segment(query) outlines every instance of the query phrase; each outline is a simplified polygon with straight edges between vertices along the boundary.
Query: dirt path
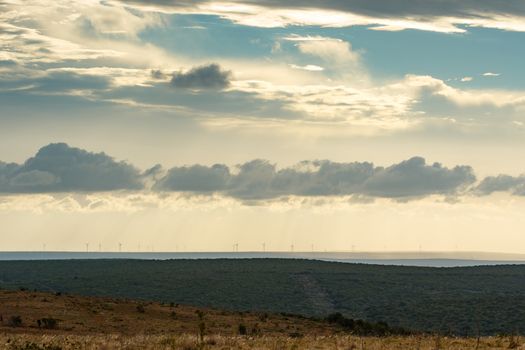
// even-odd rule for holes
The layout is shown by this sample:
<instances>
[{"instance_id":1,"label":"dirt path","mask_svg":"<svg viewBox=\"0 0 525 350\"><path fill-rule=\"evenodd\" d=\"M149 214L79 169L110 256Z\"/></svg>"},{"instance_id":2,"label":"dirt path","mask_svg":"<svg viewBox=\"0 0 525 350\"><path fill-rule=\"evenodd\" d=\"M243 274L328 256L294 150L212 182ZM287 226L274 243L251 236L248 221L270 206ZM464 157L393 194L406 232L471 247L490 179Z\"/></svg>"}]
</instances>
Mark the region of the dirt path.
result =
<instances>
[{"instance_id":1,"label":"dirt path","mask_svg":"<svg viewBox=\"0 0 525 350\"><path fill-rule=\"evenodd\" d=\"M299 274L294 274L293 277L303 288L305 293L307 296L313 312L317 315L324 316L335 312L335 308L334 304L332 300L326 291L323 287L311 274L307 273L301 273Z\"/></svg>"}]
</instances>

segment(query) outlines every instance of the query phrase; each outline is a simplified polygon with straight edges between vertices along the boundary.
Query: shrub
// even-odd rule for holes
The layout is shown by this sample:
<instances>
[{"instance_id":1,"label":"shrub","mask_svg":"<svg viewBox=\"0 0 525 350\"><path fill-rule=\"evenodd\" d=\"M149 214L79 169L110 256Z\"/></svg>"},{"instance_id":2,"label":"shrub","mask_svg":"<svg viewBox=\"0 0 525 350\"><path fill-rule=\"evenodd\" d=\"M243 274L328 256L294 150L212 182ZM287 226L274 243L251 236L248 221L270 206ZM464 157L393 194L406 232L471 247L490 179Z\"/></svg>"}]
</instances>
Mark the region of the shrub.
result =
<instances>
[{"instance_id":1,"label":"shrub","mask_svg":"<svg viewBox=\"0 0 525 350\"><path fill-rule=\"evenodd\" d=\"M262 322L266 322L268 318L268 314L267 313L263 313L259 315L259 320Z\"/></svg>"},{"instance_id":2,"label":"shrub","mask_svg":"<svg viewBox=\"0 0 525 350\"><path fill-rule=\"evenodd\" d=\"M141 313L145 313L145 308L143 304L138 304L136 307L137 312Z\"/></svg>"},{"instance_id":3,"label":"shrub","mask_svg":"<svg viewBox=\"0 0 525 350\"><path fill-rule=\"evenodd\" d=\"M245 325L243 324L239 324L238 329L239 334L242 335L246 335L247 333L247 329Z\"/></svg>"},{"instance_id":4,"label":"shrub","mask_svg":"<svg viewBox=\"0 0 525 350\"><path fill-rule=\"evenodd\" d=\"M360 319L356 320L344 317L341 313L337 312L338 313L330 314L326 319L327 322L339 325L346 330L354 334L364 336L376 336L399 335L410 335L414 333L410 331L403 328L395 327L391 327L385 322L380 322L374 323L361 320Z\"/></svg>"},{"instance_id":5,"label":"shrub","mask_svg":"<svg viewBox=\"0 0 525 350\"><path fill-rule=\"evenodd\" d=\"M47 329L56 329L58 326L58 320L53 318L43 318L38 320L37 321L38 327L41 327Z\"/></svg>"},{"instance_id":6,"label":"shrub","mask_svg":"<svg viewBox=\"0 0 525 350\"><path fill-rule=\"evenodd\" d=\"M302 333L298 332L291 332L290 334L289 332L289 337L292 338L302 338L304 335Z\"/></svg>"},{"instance_id":7,"label":"shrub","mask_svg":"<svg viewBox=\"0 0 525 350\"><path fill-rule=\"evenodd\" d=\"M31 342L27 342L23 345L15 347L15 349L22 350L61 350L63 349L59 346L48 344L41 345Z\"/></svg>"},{"instance_id":8,"label":"shrub","mask_svg":"<svg viewBox=\"0 0 525 350\"><path fill-rule=\"evenodd\" d=\"M13 327L21 327L22 325L22 320L21 316L11 316L8 321L8 326Z\"/></svg>"}]
</instances>

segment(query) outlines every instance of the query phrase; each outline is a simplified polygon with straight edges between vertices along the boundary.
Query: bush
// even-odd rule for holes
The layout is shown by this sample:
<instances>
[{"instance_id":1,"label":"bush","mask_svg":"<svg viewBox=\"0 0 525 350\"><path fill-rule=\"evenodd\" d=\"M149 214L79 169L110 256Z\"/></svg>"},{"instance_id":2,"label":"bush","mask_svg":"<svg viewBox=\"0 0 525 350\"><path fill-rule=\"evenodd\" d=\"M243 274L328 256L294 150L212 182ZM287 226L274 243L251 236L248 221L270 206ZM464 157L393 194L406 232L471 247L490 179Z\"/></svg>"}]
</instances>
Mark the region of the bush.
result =
<instances>
[{"instance_id":1,"label":"bush","mask_svg":"<svg viewBox=\"0 0 525 350\"><path fill-rule=\"evenodd\" d=\"M8 326L13 327L21 327L22 325L22 320L21 316L11 316L8 321Z\"/></svg>"},{"instance_id":2,"label":"bush","mask_svg":"<svg viewBox=\"0 0 525 350\"><path fill-rule=\"evenodd\" d=\"M58 320L53 318L43 318L38 320L37 319L37 323L39 328L52 329L56 329L58 326Z\"/></svg>"},{"instance_id":3,"label":"bush","mask_svg":"<svg viewBox=\"0 0 525 350\"><path fill-rule=\"evenodd\" d=\"M245 325L243 324L239 324L238 329L239 334L242 335L246 335L247 333L247 329Z\"/></svg>"},{"instance_id":4,"label":"bush","mask_svg":"<svg viewBox=\"0 0 525 350\"><path fill-rule=\"evenodd\" d=\"M59 346L51 345L52 344L46 345L47 344L41 345L32 342L28 342L23 345L16 347L16 349L23 350L61 350L63 349Z\"/></svg>"},{"instance_id":5,"label":"bush","mask_svg":"<svg viewBox=\"0 0 525 350\"><path fill-rule=\"evenodd\" d=\"M385 322L376 322L378 323L369 322L358 319L356 320L344 317L341 313L337 312L338 313L330 314L326 319L326 321L333 324L336 324L342 327L346 330L354 334L362 336L376 336L399 335L410 335L414 333L410 331L403 328L395 327L391 327Z\"/></svg>"},{"instance_id":6,"label":"bush","mask_svg":"<svg viewBox=\"0 0 525 350\"><path fill-rule=\"evenodd\" d=\"M143 304L138 304L136 307L137 312L141 313L145 313L145 308Z\"/></svg>"}]
</instances>

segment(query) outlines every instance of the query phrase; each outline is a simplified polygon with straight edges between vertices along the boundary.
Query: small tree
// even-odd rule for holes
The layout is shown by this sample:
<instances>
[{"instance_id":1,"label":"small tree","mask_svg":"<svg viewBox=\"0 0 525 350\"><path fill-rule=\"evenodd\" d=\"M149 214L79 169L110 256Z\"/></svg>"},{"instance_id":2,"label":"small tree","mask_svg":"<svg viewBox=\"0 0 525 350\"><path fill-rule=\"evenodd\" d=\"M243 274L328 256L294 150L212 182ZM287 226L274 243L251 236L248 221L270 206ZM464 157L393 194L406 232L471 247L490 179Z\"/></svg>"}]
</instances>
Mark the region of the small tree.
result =
<instances>
[{"instance_id":1,"label":"small tree","mask_svg":"<svg viewBox=\"0 0 525 350\"><path fill-rule=\"evenodd\" d=\"M247 329L245 325L241 323L238 327L238 331L240 335L246 335L247 333Z\"/></svg>"}]
</instances>

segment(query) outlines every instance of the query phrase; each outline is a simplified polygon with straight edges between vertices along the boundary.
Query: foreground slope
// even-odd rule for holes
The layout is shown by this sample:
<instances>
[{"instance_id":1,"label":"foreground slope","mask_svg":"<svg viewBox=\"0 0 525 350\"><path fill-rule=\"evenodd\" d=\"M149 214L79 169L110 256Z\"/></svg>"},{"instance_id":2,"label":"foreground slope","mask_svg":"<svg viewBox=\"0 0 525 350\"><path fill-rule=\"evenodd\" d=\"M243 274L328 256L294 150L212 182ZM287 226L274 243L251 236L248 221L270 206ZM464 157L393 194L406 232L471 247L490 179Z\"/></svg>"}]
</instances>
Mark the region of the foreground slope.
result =
<instances>
[{"instance_id":1,"label":"foreground slope","mask_svg":"<svg viewBox=\"0 0 525 350\"><path fill-rule=\"evenodd\" d=\"M179 305L123 299L91 297L24 291L0 291L0 349L21 350L98 349L182 349L186 350L209 349L356 349L465 349L524 349L521 338L516 336L469 338L448 337L426 334L374 337L356 335L337 324L290 315L249 312L233 312Z\"/></svg>"}]
</instances>

